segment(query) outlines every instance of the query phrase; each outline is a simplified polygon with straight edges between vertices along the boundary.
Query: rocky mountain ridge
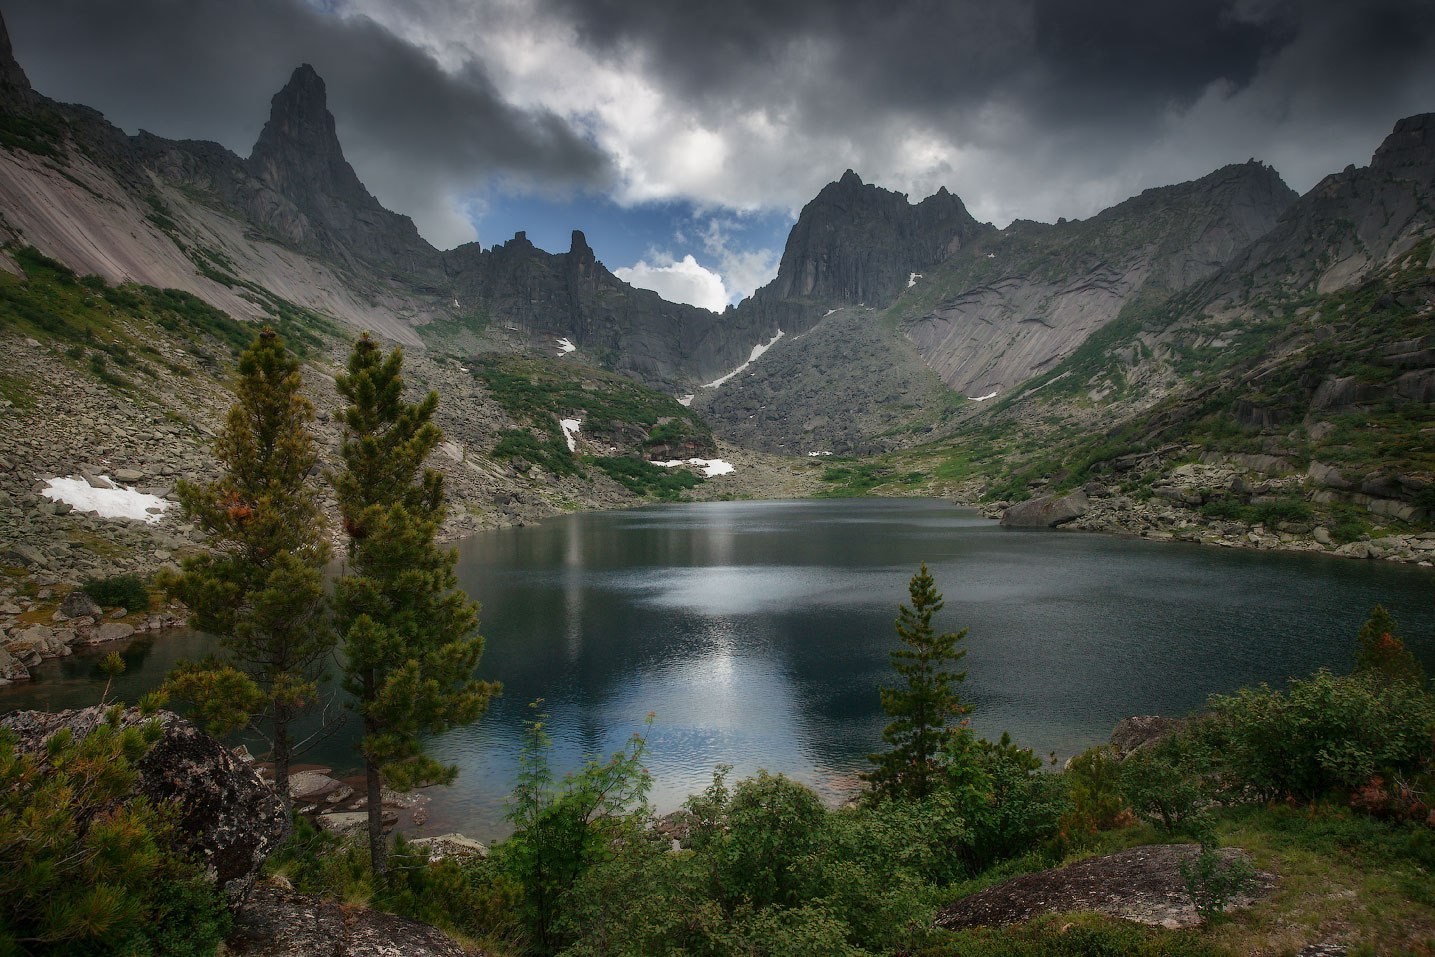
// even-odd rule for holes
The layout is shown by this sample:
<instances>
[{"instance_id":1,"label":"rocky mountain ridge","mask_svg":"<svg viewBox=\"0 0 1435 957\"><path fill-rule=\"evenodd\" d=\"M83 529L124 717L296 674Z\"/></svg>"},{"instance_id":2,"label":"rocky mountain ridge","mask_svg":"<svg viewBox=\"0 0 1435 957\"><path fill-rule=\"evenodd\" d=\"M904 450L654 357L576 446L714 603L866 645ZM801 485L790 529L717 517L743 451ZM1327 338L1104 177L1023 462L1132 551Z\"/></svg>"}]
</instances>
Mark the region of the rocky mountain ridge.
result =
<instances>
[{"instance_id":1,"label":"rocky mountain ridge","mask_svg":"<svg viewBox=\"0 0 1435 957\"><path fill-rule=\"evenodd\" d=\"M926 439L954 401L991 399L1062 361L1134 301L1157 302L1209 275L1270 228L1296 197L1273 170L1258 162L1224 168L1190 183L1149 190L1086 221L1047 224L1019 221L1001 230L973 223L949 240L948 251L928 249L937 259L890 290L888 309L871 313L872 329L853 330L848 320L827 312L804 336L780 344L749 373L698 404L728 434L770 450L795 450L802 446L861 453ZM796 226L783 264L801 261L805 233ZM804 289L795 276L781 273L770 289ZM821 370L827 381L843 380L845 389L822 388L808 370ZM917 397L910 383L935 378L937 387L928 382ZM896 390L884 387L884 377L910 384ZM824 434L824 423L843 423L839 433ZM848 426L860 420L865 427L855 432ZM854 191L854 176L841 192Z\"/></svg>"},{"instance_id":2,"label":"rocky mountain ridge","mask_svg":"<svg viewBox=\"0 0 1435 957\"><path fill-rule=\"evenodd\" d=\"M777 327L756 312L724 314L671 302L619 280L601 263L578 230L568 252L547 254L523 236L486 250L474 243L441 253L422 239L409 218L387 210L367 191L343 155L321 77L305 64L271 102L271 115L247 159L215 143L171 140L143 132L129 136L86 107L55 103L32 90L0 24L0 98L7 130L0 155L0 205L7 242L34 246L81 273L185 290L240 318L262 319L283 308L304 308L413 347L431 342L457 353L488 348L552 351L555 338L569 339L585 361L622 371L676 394L740 365L755 343L771 337Z\"/></svg>"}]
</instances>

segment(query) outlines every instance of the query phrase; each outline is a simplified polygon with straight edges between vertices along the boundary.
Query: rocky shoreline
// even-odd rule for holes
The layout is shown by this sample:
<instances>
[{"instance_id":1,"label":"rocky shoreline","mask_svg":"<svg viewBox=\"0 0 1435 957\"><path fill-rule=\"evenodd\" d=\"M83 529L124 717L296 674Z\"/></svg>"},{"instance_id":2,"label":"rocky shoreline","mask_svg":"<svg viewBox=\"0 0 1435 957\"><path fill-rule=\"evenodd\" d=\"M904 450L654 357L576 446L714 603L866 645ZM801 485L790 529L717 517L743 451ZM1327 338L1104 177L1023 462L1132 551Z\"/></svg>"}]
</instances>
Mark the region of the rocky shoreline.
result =
<instances>
[{"instance_id":1,"label":"rocky shoreline","mask_svg":"<svg viewBox=\"0 0 1435 957\"><path fill-rule=\"evenodd\" d=\"M158 631L183 622L182 608L173 607L151 614L112 608L91 613L65 612L59 605L87 579L132 573L147 577L203 547L203 534L174 507L176 482L207 480L215 468L209 447L234 396L219 374L181 343L148 329L149 357L129 388L100 380L55 344L7 334L0 339L15 368L26 370L24 380L0 378L0 685L28 678L28 667L42 659L69 655L78 647ZM499 432L514 425L460 361L417 352L406 357L406 374L413 391L435 389L443 396L437 417L446 437L431 461L443 474L451 508L439 538L451 544L481 530L529 524L572 511L634 507L647 503L596 469L585 476L556 476L487 458ZM736 466L735 473L713 477L688 493L691 499L807 497L820 486L817 466L720 444L719 455ZM330 375L344 360L338 350L311 358L305 367L306 391L316 406L315 428L324 470L338 464L338 399ZM92 491L126 491L155 498L144 520L107 518L46 496L47 486L58 478ZM338 545L337 504L326 482L318 490Z\"/></svg>"},{"instance_id":2,"label":"rocky shoreline","mask_svg":"<svg viewBox=\"0 0 1435 957\"><path fill-rule=\"evenodd\" d=\"M1435 566L1435 531L1422 531L1405 523L1424 519L1422 510L1395 495L1404 489L1397 480L1385 480L1386 497L1371 494L1345 481L1337 470L1313 461L1302 475L1283 459L1273 456L1207 454L1199 462L1182 464L1161 472L1142 497L1097 481L1063 494L1040 494L1024 502L972 503L988 517L1000 519L1004 527L1056 528L1107 533L1158 541L1180 541L1225 547L1327 554L1337 557L1393 561L1429 567ZM1343 542L1314 509L1309 517L1250 522L1239 517L1242 508L1282 502L1308 502L1318 506L1343 501L1367 511L1372 531ZM1212 503L1234 503L1230 518L1201 509ZM1384 523L1391 518L1401 522L1406 530L1392 530Z\"/></svg>"}]
</instances>

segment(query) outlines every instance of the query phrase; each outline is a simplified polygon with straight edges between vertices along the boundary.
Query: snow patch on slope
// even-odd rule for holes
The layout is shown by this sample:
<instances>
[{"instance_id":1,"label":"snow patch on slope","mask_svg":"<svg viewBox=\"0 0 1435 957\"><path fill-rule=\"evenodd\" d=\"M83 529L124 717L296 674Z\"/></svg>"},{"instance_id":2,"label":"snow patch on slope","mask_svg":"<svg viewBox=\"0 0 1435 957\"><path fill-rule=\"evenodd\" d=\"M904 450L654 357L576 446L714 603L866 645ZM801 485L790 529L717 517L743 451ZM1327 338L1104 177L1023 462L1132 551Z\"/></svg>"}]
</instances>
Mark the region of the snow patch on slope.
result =
<instances>
[{"instance_id":1,"label":"snow patch on slope","mask_svg":"<svg viewBox=\"0 0 1435 957\"><path fill-rule=\"evenodd\" d=\"M562 419L560 423L569 452L576 452L576 436L580 433L581 427L581 422L576 419Z\"/></svg>"},{"instance_id":2,"label":"snow patch on slope","mask_svg":"<svg viewBox=\"0 0 1435 957\"><path fill-rule=\"evenodd\" d=\"M760 343L754 346L747 361L728 374L702 386L702 388L717 388L723 384L744 371L784 336L783 330L778 329L772 339L766 343Z\"/></svg>"},{"instance_id":3,"label":"snow patch on slope","mask_svg":"<svg viewBox=\"0 0 1435 957\"><path fill-rule=\"evenodd\" d=\"M692 465L702 467L704 476L711 477L718 475L730 474L735 471L734 466L722 459L711 459L692 458L684 460L656 461L651 464L665 468L670 468L685 465Z\"/></svg>"},{"instance_id":4,"label":"snow patch on slope","mask_svg":"<svg viewBox=\"0 0 1435 957\"><path fill-rule=\"evenodd\" d=\"M82 478L56 478L48 480L41 494L51 500L70 504L76 511L97 513L101 517L143 521L152 524L160 521L164 512L173 504L157 496L141 493L134 489L122 486L106 488L95 487ZM111 484L107 476L99 476L104 483Z\"/></svg>"}]
</instances>

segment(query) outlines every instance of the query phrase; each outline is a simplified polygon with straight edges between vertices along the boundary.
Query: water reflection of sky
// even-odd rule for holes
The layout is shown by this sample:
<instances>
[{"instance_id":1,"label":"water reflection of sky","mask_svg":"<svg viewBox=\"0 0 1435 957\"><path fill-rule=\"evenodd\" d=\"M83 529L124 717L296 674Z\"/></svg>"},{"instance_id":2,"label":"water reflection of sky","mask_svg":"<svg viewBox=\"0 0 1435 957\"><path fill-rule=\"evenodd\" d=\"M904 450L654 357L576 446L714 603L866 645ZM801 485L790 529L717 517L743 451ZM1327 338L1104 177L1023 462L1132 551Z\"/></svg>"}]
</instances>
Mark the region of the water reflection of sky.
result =
<instances>
[{"instance_id":1,"label":"water reflection of sky","mask_svg":"<svg viewBox=\"0 0 1435 957\"><path fill-rule=\"evenodd\" d=\"M484 677L503 681L504 694L477 725L450 731L433 741L435 756L462 767L455 786L434 791L432 829L461 829L483 838L500 834L529 702L542 697L554 743L551 762L560 773L617 750L653 711L646 762L654 777L653 802L667 810L708 783L717 764L732 764L737 777L763 768L788 773L834 796L879 745L884 722L875 688L892 677L887 656L896 643L891 624L915 566L926 560L948 601L938 627L968 627L965 688L976 729L993 737L1005 729L1040 752L1069 754L1105 738L1116 719L1136 713L1181 713L1200 706L1208 693L1349 664L1354 633L1376 600L1391 608L1415 651L1435 667L1435 576L1425 569L1297 555L1271 555L1063 533L1013 533L942 502L851 499L839 502L719 503L568 516L538 526L485 533L462 545L461 584L483 603ZM57 708L89 703L97 693L93 658L45 663L32 687L0 692L0 711L28 703ZM133 700L181 657L203 655L210 641L195 635L136 645L117 692ZM325 742L309 759L341 769L352 765L353 727Z\"/></svg>"}]
</instances>

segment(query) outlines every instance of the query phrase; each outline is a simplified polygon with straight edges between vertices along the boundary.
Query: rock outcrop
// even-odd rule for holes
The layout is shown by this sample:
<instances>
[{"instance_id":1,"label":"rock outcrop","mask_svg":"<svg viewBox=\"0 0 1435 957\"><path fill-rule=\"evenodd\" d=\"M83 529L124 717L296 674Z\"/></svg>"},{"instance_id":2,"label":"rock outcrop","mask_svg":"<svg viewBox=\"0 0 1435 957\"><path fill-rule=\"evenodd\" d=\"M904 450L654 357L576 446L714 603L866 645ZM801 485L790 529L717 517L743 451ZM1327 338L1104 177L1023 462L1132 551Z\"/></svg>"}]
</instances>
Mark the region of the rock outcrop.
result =
<instances>
[{"instance_id":1,"label":"rock outcrop","mask_svg":"<svg viewBox=\"0 0 1435 957\"><path fill-rule=\"evenodd\" d=\"M1170 735L1180 728L1183 722L1179 720L1157 715L1143 715L1125 718L1118 722L1111 734L1110 743L1117 757L1123 758L1141 749L1154 745Z\"/></svg>"},{"instance_id":2,"label":"rock outcrop","mask_svg":"<svg viewBox=\"0 0 1435 957\"><path fill-rule=\"evenodd\" d=\"M935 926L950 930L981 926L1000 926L1022 922L1038 915L1071 911L1092 911L1140 923L1172 929L1196 927L1202 923L1180 871L1180 865L1200 854L1199 844L1144 846L1054 869L1018 876L955 902L938 913ZM1248 906L1274 886L1274 877L1258 872L1253 887L1228 904L1228 910ZM1228 847L1218 852L1226 862L1245 855L1245 851Z\"/></svg>"},{"instance_id":3,"label":"rock outcrop","mask_svg":"<svg viewBox=\"0 0 1435 957\"><path fill-rule=\"evenodd\" d=\"M226 952L237 957L390 957L466 957L464 948L428 924L371 910L318 899L267 885L257 887L236 915L233 929L226 941Z\"/></svg>"},{"instance_id":4,"label":"rock outcrop","mask_svg":"<svg viewBox=\"0 0 1435 957\"><path fill-rule=\"evenodd\" d=\"M1045 495L1010 506L1001 514L1000 525L1013 528L1031 528L1056 527L1070 522L1084 515L1089 507L1089 500L1084 491L1078 490L1064 495Z\"/></svg>"},{"instance_id":5,"label":"rock outcrop","mask_svg":"<svg viewBox=\"0 0 1435 957\"><path fill-rule=\"evenodd\" d=\"M256 773L192 723L172 713L160 712L156 717L165 732L137 764L138 780L135 793L157 804L169 804L176 808L178 829L189 851L232 902L239 900L248 892L266 856L288 835L289 818L277 794ZM26 711L4 717L0 725L16 731L22 752L37 752L55 732L65 728L82 738L102 719L98 708L51 713ZM125 711L122 724L128 726L148 720L135 708Z\"/></svg>"},{"instance_id":6,"label":"rock outcrop","mask_svg":"<svg viewBox=\"0 0 1435 957\"><path fill-rule=\"evenodd\" d=\"M776 277L740 306L739 310L770 310L789 332L800 332L826 308L850 305L887 306L917 275L936 265L994 227L975 221L959 198L943 189L913 205L906 195L865 183L849 168L840 179L827 185L803 208L789 234ZM809 321L803 322L780 311L784 302L809 309Z\"/></svg>"}]
</instances>

